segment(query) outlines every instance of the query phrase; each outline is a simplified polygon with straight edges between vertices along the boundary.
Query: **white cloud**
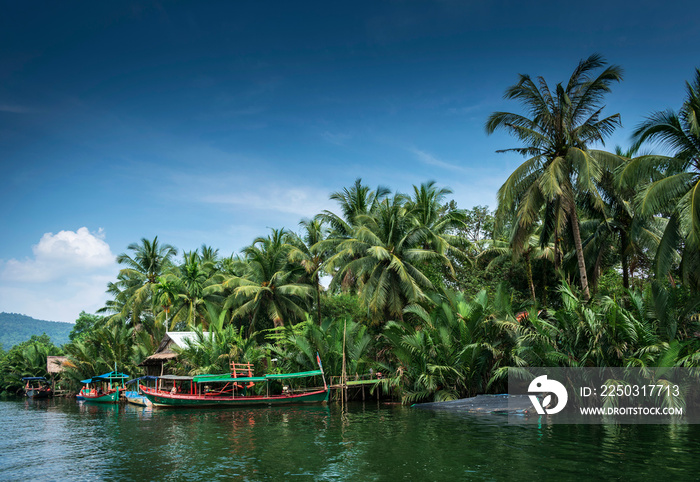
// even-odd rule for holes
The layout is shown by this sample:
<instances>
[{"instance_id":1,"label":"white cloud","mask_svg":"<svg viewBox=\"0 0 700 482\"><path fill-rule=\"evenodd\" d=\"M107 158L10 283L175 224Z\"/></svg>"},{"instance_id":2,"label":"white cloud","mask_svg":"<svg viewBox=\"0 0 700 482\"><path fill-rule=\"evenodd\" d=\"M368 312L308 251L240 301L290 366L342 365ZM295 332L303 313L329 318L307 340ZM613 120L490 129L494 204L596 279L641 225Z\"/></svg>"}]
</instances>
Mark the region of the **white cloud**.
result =
<instances>
[{"instance_id":1,"label":"white cloud","mask_svg":"<svg viewBox=\"0 0 700 482\"><path fill-rule=\"evenodd\" d=\"M85 226L75 231L61 231L55 234L47 232L32 249L33 257L22 260L11 259L0 263L0 311L17 312L41 319L61 321L74 321L82 310L93 312L103 306L107 298L105 291L107 283L115 278L117 267L115 259L102 231L90 232Z\"/></svg>"},{"instance_id":2,"label":"white cloud","mask_svg":"<svg viewBox=\"0 0 700 482\"><path fill-rule=\"evenodd\" d=\"M116 258L111 252L109 245L105 242L102 230L92 234L86 227L81 227L76 232L70 231L61 231L57 234L49 233L44 234L37 245L33 246L34 257L20 261L13 259L6 262L0 278L4 280L23 282L45 282L59 278L68 273L91 271L112 265Z\"/></svg>"}]
</instances>

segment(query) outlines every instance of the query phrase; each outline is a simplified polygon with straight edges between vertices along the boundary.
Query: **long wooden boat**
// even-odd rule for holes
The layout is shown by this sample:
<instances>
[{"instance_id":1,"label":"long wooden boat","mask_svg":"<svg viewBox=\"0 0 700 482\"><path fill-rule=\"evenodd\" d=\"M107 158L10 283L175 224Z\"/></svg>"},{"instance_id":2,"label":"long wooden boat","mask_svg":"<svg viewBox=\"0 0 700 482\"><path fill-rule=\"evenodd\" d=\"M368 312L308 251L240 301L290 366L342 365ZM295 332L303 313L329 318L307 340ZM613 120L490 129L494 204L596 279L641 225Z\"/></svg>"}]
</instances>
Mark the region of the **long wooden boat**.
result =
<instances>
[{"instance_id":1,"label":"long wooden boat","mask_svg":"<svg viewBox=\"0 0 700 482\"><path fill-rule=\"evenodd\" d=\"M90 402L107 403L119 403L120 392L125 391L124 380L130 376L116 372L111 372L85 380L81 381L84 385L78 395L78 399Z\"/></svg>"},{"instance_id":2,"label":"long wooden boat","mask_svg":"<svg viewBox=\"0 0 700 482\"><path fill-rule=\"evenodd\" d=\"M48 384L48 382L45 377L24 377L21 379L25 384L25 394L28 398L39 399L49 398L53 396L52 388Z\"/></svg>"},{"instance_id":3,"label":"long wooden boat","mask_svg":"<svg viewBox=\"0 0 700 482\"><path fill-rule=\"evenodd\" d=\"M282 405L308 403L322 403L328 401L329 391L322 369L305 372L284 374L270 374L258 377L252 376L252 366L247 364L232 364L232 373L217 375L201 375L193 377L184 377L170 376L160 377L156 387L140 387L141 392L156 406L169 407L243 406L253 406ZM283 387L282 393L270 394L271 382L280 381L287 383L294 379L315 377L320 375L323 380L323 388L293 391L287 386ZM264 383L264 389L257 391L265 393L254 393L254 385Z\"/></svg>"}]
</instances>

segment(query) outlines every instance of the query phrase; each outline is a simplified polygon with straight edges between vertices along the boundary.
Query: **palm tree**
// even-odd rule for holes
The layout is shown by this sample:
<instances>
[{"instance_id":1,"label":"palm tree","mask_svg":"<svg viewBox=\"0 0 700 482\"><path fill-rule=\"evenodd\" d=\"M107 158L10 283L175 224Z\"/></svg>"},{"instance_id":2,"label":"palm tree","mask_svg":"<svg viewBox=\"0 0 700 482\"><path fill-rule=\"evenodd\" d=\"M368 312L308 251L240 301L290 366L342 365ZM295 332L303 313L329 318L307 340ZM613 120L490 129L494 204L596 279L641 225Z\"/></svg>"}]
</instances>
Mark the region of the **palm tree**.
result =
<instances>
[{"instance_id":1,"label":"palm tree","mask_svg":"<svg viewBox=\"0 0 700 482\"><path fill-rule=\"evenodd\" d=\"M128 267L121 270L135 278L143 278L145 283L155 283L158 276L170 267L172 258L177 254L177 249L168 244L159 245L157 235L152 242L142 237L141 244L133 243L128 246L127 249L133 251L132 257L125 253L120 254L117 258L117 263L126 265Z\"/></svg>"},{"instance_id":2,"label":"palm tree","mask_svg":"<svg viewBox=\"0 0 700 482\"><path fill-rule=\"evenodd\" d=\"M671 151L673 157L655 156L642 156L623 175L623 180L629 184L640 179L649 181L648 185L639 194L637 199L641 213L646 216L664 212L670 216L656 256L657 278L662 279L669 273L677 249L683 245L681 265L685 280L690 282L694 290L700 290L700 69L696 69L694 82L686 82L686 98L678 114L670 110L652 113L633 133L636 146L648 141L657 142Z\"/></svg>"},{"instance_id":3,"label":"palm tree","mask_svg":"<svg viewBox=\"0 0 700 482\"><path fill-rule=\"evenodd\" d=\"M540 245L539 236L532 234L525 245L518 252L514 252L511 241L493 240L491 245L479 254L477 258L491 259L490 260L485 270L490 270L498 264L509 259L517 260L521 257L524 259L529 289L533 302L537 301L533 276L532 263L533 258L553 261L554 257L554 249L551 243L543 247Z\"/></svg>"},{"instance_id":4,"label":"palm tree","mask_svg":"<svg viewBox=\"0 0 700 482\"><path fill-rule=\"evenodd\" d=\"M437 188L435 181L431 180L422 184L418 187L413 185L414 195L407 203L408 214L412 221L414 230L423 238L423 247L444 254L449 252L464 257L463 249L467 242L464 238L452 234L457 230L465 227L466 214L463 210L449 208L445 201L445 197L453 192L449 187Z\"/></svg>"},{"instance_id":5,"label":"palm tree","mask_svg":"<svg viewBox=\"0 0 700 482\"><path fill-rule=\"evenodd\" d=\"M324 372L330 376L338 376L342 374L343 349L345 349L346 361L346 372L350 375L366 373L372 362L370 355L373 347L373 338L368 332L368 327L352 320L325 318L320 325L314 323L309 315L305 321L296 325L277 329L267 337L273 342L268 348L271 354L278 358L278 366L286 371L294 372L312 370L317 367L316 353L323 359Z\"/></svg>"},{"instance_id":6,"label":"palm tree","mask_svg":"<svg viewBox=\"0 0 700 482\"><path fill-rule=\"evenodd\" d=\"M289 254L290 261L300 263L306 273L310 278L310 284L316 289L316 305L318 324L320 325L322 321L321 314L321 289L320 276L322 272L322 266L329 254L322 249L314 249L324 240L328 233L328 231L323 222L319 219L310 220L306 219L298 223L304 230L303 235L290 234L289 243L292 247Z\"/></svg>"},{"instance_id":7,"label":"palm tree","mask_svg":"<svg viewBox=\"0 0 700 482\"><path fill-rule=\"evenodd\" d=\"M221 290L219 284L223 279L223 275L217 274L213 268L214 264L210 261L200 263L201 257L195 252L185 253L185 263L166 276L159 278L159 282L156 286L156 292L159 300L158 304L164 306L167 313L172 308L172 316L170 320L170 329L175 329L178 324L191 328L197 325L203 325L205 329L213 322L218 320L223 302L223 298L220 294Z\"/></svg>"},{"instance_id":8,"label":"palm tree","mask_svg":"<svg viewBox=\"0 0 700 482\"><path fill-rule=\"evenodd\" d=\"M136 365L143 360L145 353L135 345L134 328L127 327L125 323L116 320L110 325L100 327L90 332L78 341L66 345L65 350L69 360L65 364L66 368L61 377L75 388L79 386L80 380L114 370L115 363L119 370L134 376L142 370ZM145 341L147 337L143 335L137 335L139 341Z\"/></svg>"},{"instance_id":9,"label":"palm tree","mask_svg":"<svg viewBox=\"0 0 700 482\"><path fill-rule=\"evenodd\" d=\"M334 233L333 237L346 237L350 236L352 228L356 223L357 216L363 216L368 215L377 208L378 204L391 193L389 188L382 186L378 186L376 190L372 191L369 187L362 185L362 178L357 178L351 188L345 188L341 191L335 192L330 195L330 199L337 201L340 205L342 215L340 216L325 210L318 217L328 224L333 229Z\"/></svg>"},{"instance_id":10,"label":"palm tree","mask_svg":"<svg viewBox=\"0 0 700 482\"><path fill-rule=\"evenodd\" d=\"M325 269L334 275L332 285L341 284L350 271L357 280L361 299L376 321L383 321L394 318L403 319L403 309L410 304L426 300L425 292L435 287L420 269L424 264L435 262L451 269L451 263L444 253L422 245L426 242L430 242L421 226L416 226L407 206L406 197L396 193L392 198L381 201L371 215L360 215L355 218L356 225L352 230L352 237L342 240L337 244L335 254L327 261Z\"/></svg>"},{"instance_id":11,"label":"palm tree","mask_svg":"<svg viewBox=\"0 0 700 482\"><path fill-rule=\"evenodd\" d=\"M293 246L288 243L289 233L283 229L279 230L272 229L271 235L257 238L252 244L244 249L239 269L242 274L228 279L221 284L222 288L232 290L224 305L224 310L233 309L232 317L248 321L250 334L254 331L255 327L259 321L270 321L276 326L303 319L304 309L313 292L313 287L299 282L304 272L301 266L292 264L288 259Z\"/></svg>"},{"instance_id":12,"label":"palm tree","mask_svg":"<svg viewBox=\"0 0 700 482\"><path fill-rule=\"evenodd\" d=\"M633 202L636 190L632 187L619 184L618 174L627 167L636 153L636 148L624 151L618 146L614 151L625 161L615 172L604 169L597 185L604 203L603 209L599 210L587 204L585 198L581 204L582 209L589 217L583 230L591 233L588 239L584 240L584 252L586 256L586 264L589 270L589 280L594 287L599 276L602 261L610 251L616 250L621 264L623 285L625 289L630 289L630 278L638 261L646 257L645 253L656 252L665 220L659 217L642 215L634 209Z\"/></svg>"},{"instance_id":13,"label":"palm tree","mask_svg":"<svg viewBox=\"0 0 700 482\"><path fill-rule=\"evenodd\" d=\"M621 123L619 114L601 118L603 96L610 91L610 85L621 80L622 72L618 66L609 66L597 75L593 73L607 64L597 53L580 62L566 85L558 84L552 92L543 77L533 79L521 73L519 82L506 90L505 98L519 101L527 111L526 115L503 112L495 112L489 116L486 126L487 133L491 134L499 129L505 130L522 142L524 146L497 152L516 152L528 158L510 176L499 190L497 218L505 219L512 213L516 215L514 243L515 250L521 249L529 236L529 228L539 217L545 207L545 225L554 228L555 249L559 250L559 240L567 222L570 226L575 248L582 291L586 301L590 296L575 198L577 194L591 197L595 206L602 209L602 201L596 187L603 164L615 165L619 159L611 154L588 149L591 144L603 141Z\"/></svg>"},{"instance_id":14,"label":"palm tree","mask_svg":"<svg viewBox=\"0 0 700 482\"><path fill-rule=\"evenodd\" d=\"M213 322L208 333L203 332L202 327L193 327L195 337L185 340L185 346L176 349L179 355L176 370L182 374L190 376L204 374L225 372L230 370L230 362L246 362L256 365L263 356L263 351L258 345L254 336L243 337L244 326L237 329L230 325L224 326Z\"/></svg>"},{"instance_id":15,"label":"palm tree","mask_svg":"<svg viewBox=\"0 0 700 482\"><path fill-rule=\"evenodd\" d=\"M114 295L116 302L107 307L107 311L120 310L117 316L123 319L130 318L135 326L139 322L142 312L151 308L154 287L158 281L158 277L162 275L172 267L171 259L177 254L177 250L169 244L159 244L157 236L152 241L142 238L140 244L134 243L130 244L126 249L133 251L132 256L122 252L117 258L118 263L127 266L119 271L118 282L108 284L108 291Z\"/></svg>"}]
</instances>

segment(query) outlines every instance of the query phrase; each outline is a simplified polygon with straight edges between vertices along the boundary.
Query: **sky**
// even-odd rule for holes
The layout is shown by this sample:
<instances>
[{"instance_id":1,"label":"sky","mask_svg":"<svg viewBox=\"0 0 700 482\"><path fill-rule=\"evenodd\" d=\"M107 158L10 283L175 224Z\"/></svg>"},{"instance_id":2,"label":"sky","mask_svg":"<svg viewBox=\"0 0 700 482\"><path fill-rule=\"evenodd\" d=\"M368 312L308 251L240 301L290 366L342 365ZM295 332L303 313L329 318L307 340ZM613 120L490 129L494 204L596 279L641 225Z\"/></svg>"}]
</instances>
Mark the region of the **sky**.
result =
<instances>
[{"instance_id":1,"label":"sky","mask_svg":"<svg viewBox=\"0 0 700 482\"><path fill-rule=\"evenodd\" d=\"M544 77L550 85L566 81L579 60L597 52L624 69L624 80L606 97L604 114L621 113L623 125L605 144L628 146L631 132L650 112L681 107L685 83L700 65L700 3L637 1L632 9L627 2L473 1L378 1L124 2L0 2L0 265L0 311L20 313L40 319L73 322L81 311L92 313L104 305L106 284L117 277L116 256L144 237L173 245L182 253L207 244L227 257L275 228L298 229L299 220L336 207L328 195L351 185L358 176L370 187L381 185L406 193L429 179L454 190L451 196L462 209L484 204L496 208L496 191L523 158L494 151L518 145L503 132L487 136L483 124L490 113L501 110L520 112L517 104L502 97L520 73Z\"/></svg>"}]
</instances>

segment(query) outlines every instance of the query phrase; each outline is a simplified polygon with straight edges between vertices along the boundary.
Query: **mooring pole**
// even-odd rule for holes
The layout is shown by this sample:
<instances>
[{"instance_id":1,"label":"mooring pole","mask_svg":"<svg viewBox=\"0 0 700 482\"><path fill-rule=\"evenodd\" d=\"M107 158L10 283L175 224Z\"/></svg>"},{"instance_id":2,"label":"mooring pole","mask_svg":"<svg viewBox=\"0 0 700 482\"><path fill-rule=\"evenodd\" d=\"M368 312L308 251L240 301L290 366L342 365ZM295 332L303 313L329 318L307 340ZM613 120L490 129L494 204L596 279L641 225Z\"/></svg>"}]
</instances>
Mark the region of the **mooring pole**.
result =
<instances>
[{"instance_id":1,"label":"mooring pole","mask_svg":"<svg viewBox=\"0 0 700 482\"><path fill-rule=\"evenodd\" d=\"M346 361L346 337L347 317L344 322L343 343L343 347L342 370L342 384L343 398L346 403L347 401L347 384Z\"/></svg>"}]
</instances>

